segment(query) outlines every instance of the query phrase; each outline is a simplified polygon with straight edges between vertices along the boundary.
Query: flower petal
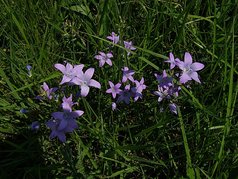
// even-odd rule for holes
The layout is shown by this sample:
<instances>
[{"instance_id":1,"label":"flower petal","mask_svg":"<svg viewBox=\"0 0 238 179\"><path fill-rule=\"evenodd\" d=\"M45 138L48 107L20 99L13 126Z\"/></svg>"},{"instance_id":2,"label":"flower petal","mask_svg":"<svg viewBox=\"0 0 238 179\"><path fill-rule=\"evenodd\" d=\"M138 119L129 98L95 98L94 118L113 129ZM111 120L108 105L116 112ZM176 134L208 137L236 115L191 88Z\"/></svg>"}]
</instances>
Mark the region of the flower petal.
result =
<instances>
[{"instance_id":1,"label":"flower petal","mask_svg":"<svg viewBox=\"0 0 238 179\"><path fill-rule=\"evenodd\" d=\"M63 130L65 127L66 129L66 127L68 124L67 120L63 119L62 121L61 119L59 126L58 125L58 130Z\"/></svg>"},{"instance_id":2,"label":"flower petal","mask_svg":"<svg viewBox=\"0 0 238 179\"><path fill-rule=\"evenodd\" d=\"M185 83L190 80L191 80L191 78L187 73L183 73L180 78L180 83Z\"/></svg>"},{"instance_id":3,"label":"flower petal","mask_svg":"<svg viewBox=\"0 0 238 179\"><path fill-rule=\"evenodd\" d=\"M94 73L94 68L90 68L86 70L85 73L85 78L88 80L90 80L92 77Z\"/></svg>"},{"instance_id":4,"label":"flower petal","mask_svg":"<svg viewBox=\"0 0 238 179\"><path fill-rule=\"evenodd\" d=\"M65 71L66 69L64 65L60 64L55 64L54 67L59 70L63 73L65 73Z\"/></svg>"},{"instance_id":5,"label":"flower petal","mask_svg":"<svg viewBox=\"0 0 238 179\"><path fill-rule=\"evenodd\" d=\"M81 86L81 95L84 97L88 95L89 91L90 88L88 86L84 85L85 86Z\"/></svg>"},{"instance_id":6,"label":"flower petal","mask_svg":"<svg viewBox=\"0 0 238 179\"><path fill-rule=\"evenodd\" d=\"M93 87L101 89L99 88L101 88L101 84L97 81L93 79L90 80L88 85Z\"/></svg>"},{"instance_id":7,"label":"flower petal","mask_svg":"<svg viewBox=\"0 0 238 179\"><path fill-rule=\"evenodd\" d=\"M192 57L190 53L188 52L186 52L185 55L184 59L184 63L189 65L192 64Z\"/></svg>"},{"instance_id":8,"label":"flower petal","mask_svg":"<svg viewBox=\"0 0 238 179\"><path fill-rule=\"evenodd\" d=\"M196 62L194 63L190 66L193 71L198 71L204 68L204 65L201 63Z\"/></svg>"},{"instance_id":9,"label":"flower petal","mask_svg":"<svg viewBox=\"0 0 238 179\"><path fill-rule=\"evenodd\" d=\"M84 114L84 111L80 110L76 110L76 111L71 112L72 117L75 118L79 117Z\"/></svg>"},{"instance_id":10,"label":"flower petal","mask_svg":"<svg viewBox=\"0 0 238 179\"><path fill-rule=\"evenodd\" d=\"M50 115L56 119L64 119L63 115L65 114L62 112L54 112Z\"/></svg>"},{"instance_id":11,"label":"flower petal","mask_svg":"<svg viewBox=\"0 0 238 179\"><path fill-rule=\"evenodd\" d=\"M190 74L191 78L199 83L201 83L201 82L198 77L198 73L196 72L194 72Z\"/></svg>"}]
</instances>

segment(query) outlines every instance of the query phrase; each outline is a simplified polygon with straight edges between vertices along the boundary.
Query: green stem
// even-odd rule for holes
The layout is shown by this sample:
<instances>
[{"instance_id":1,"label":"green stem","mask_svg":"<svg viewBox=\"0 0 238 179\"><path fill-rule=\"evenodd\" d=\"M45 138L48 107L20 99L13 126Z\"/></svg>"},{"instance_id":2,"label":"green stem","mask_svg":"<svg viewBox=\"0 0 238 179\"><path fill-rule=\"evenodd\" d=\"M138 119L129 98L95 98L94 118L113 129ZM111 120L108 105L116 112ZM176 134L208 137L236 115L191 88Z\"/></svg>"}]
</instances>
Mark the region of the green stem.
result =
<instances>
[{"instance_id":1,"label":"green stem","mask_svg":"<svg viewBox=\"0 0 238 179\"><path fill-rule=\"evenodd\" d=\"M191 160L190 151L188 144L188 143L187 139L184 125L183 120L183 118L179 107L177 107L178 109L178 116L179 120L182 133L183 140L185 149L186 156L187 162L186 160L187 170L187 176L190 178L195 178L195 173L193 169Z\"/></svg>"}]
</instances>

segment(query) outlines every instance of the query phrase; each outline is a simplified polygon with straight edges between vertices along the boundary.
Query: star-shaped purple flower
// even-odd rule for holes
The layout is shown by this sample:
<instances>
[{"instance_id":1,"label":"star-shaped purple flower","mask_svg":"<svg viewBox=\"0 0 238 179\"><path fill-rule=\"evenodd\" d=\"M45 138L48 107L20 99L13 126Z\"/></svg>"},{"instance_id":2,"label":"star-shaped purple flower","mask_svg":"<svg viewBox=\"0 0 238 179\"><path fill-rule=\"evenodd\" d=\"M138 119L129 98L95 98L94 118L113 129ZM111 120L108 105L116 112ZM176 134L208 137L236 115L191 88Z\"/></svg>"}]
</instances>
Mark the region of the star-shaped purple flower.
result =
<instances>
[{"instance_id":1,"label":"star-shaped purple flower","mask_svg":"<svg viewBox=\"0 0 238 179\"><path fill-rule=\"evenodd\" d=\"M132 45L132 41L128 42L129 41L124 41L124 45L126 49L132 50L136 50L136 48ZM128 51L127 55L129 56L130 55L130 51Z\"/></svg>"},{"instance_id":2,"label":"star-shaped purple flower","mask_svg":"<svg viewBox=\"0 0 238 179\"><path fill-rule=\"evenodd\" d=\"M200 79L199 81L197 70L198 71L204 68L204 65L201 63L197 63L199 62L192 63L192 57L190 53L186 52L184 57L184 61L178 61L177 63L178 67L182 70L182 75L180 77L180 82L182 83L186 83L188 81L193 79L199 83L201 83Z\"/></svg>"},{"instance_id":3,"label":"star-shaped purple flower","mask_svg":"<svg viewBox=\"0 0 238 179\"><path fill-rule=\"evenodd\" d=\"M129 68L128 67L124 67L122 70L123 72L123 76L122 81L123 83L127 81L127 79L128 79L133 82L134 82L134 79L132 75L135 73L133 70L129 70Z\"/></svg>"},{"instance_id":4,"label":"star-shaped purple flower","mask_svg":"<svg viewBox=\"0 0 238 179\"><path fill-rule=\"evenodd\" d=\"M81 96L85 97L86 96L88 95L90 88L89 86L97 88L101 89L99 88L101 88L101 84L97 81L93 79L92 78L92 77L94 73L94 68L90 68L86 70L84 74L83 71L79 72L77 75L78 78L74 81L75 84L80 85L81 91Z\"/></svg>"},{"instance_id":5,"label":"star-shaped purple flower","mask_svg":"<svg viewBox=\"0 0 238 179\"><path fill-rule=\"evenodd\" d=\"M170 52L169 57L169 59L164 62L166 62L170 63L170 69L172 69L177 65L177 61L180 60L178 58L174 59L174 56L172 52Z\"/></svg>"},{"instance_id":6,"label":"star-shaped purple flower","mask_svg":"<svg viewBox=\"0 0 238 179\"><path fill-rule=\"evenodd\" d=\"M117 83L115 86L110 80L109 82L110 87L111 88L107 89L106 93L112 93L112 97L115 98L116 98L116 95L120 93L122 90L120 89L121 85L121 83Z\"/></svg>"},{"instance_id":7,"label":"star-shaped purple flower","mask_svg":"<svg viewBox=\"0 0 238 179\"><path fill-rule=\"evenodd\" d=\"M111 52L110 54L110 52L106 54L103 52L99 52L99 55L96 55L95 57L98 61L99 59L99 67L105 66L103 65L106 63L110 66L112 66L112 62L110 58L114 57L113 56Z\"/></svg>"},{"instance_id":8,"label":"star-shaped purple flower","mask_svg":"<svg viewBox=\"0 0 238 179\"><path fill-rule=\"evenodd\" d=\"M61 64L55 64L55 68L62 72L64 76L63 77L62 81L60 83L61 85L68 82L74 84L75 84L75 79L76 81L77 75L78 73L82 72L82 70L84 66L83 64L79 65L76 65L74 66L69 63L67 63L66 66L65 66Z\"/></svg>"},{"instance_id":9,"label":"star-shaped purple flower","mask_svg":"<svg viewBox=\"0 0 238 179\"><path fill-rule=\"evenodd\" d=\"M52 97L52 93L53 93L58 89L56 88L49 88L49 85L48 87L47 83L44 82L42 86L43 89L45 94L46 94L46 97L51 100L53 96Z\"/></svg>"},{"instance_id":10,"label":"star-shaped purple flower","mask_svg":"<svg viewBox=\"0 0 238 179\"><path fill-rule=\"evenodd\" d=\"M159 96L158 101L159 102L160 102L164 99L170 99L169 91L169 87L162 87L158 86L158 91L155 91L154 94L158 96Z\"/></svg>"},{"instance_id":11,"label":"star-shaped purple flower","mask_svg":"<svg viewBox=\"0 0 238 179\"><path fill-rule=\"evenodd\" d=\"M113 32L112 31L111 36L107 36L107 39L111 40L114 44L117 44L119 41L119 36L118 36Z\"/></svg>"},{"instance_id":12,"label":"star-shaped purple flower","mask_svg":"<svg viewBox=\"0 0 238 179\"><path fill-rule=\"evenodd\" d=\"M159 83L159 86L162 87L167 87L172 86L173 78L172 77L168 77L168 76L165 70L163 70L163 74L162 75L154 74L156 78Z\"/></svg>"},{"instance_id":13,"label":"star-shaped purple flower","mask_svg":"<svg viewBox=\"0 0 238 179\"><path fill-rule=\"evenodd\" d=\"M123 91L121 91L119 95L120 95L117 101L118 102L124 101L126 104L129 104L130 100L130 98L132 95L131 91L130 90L130 85L126 85Z\"/></svg>"}]
</instances>

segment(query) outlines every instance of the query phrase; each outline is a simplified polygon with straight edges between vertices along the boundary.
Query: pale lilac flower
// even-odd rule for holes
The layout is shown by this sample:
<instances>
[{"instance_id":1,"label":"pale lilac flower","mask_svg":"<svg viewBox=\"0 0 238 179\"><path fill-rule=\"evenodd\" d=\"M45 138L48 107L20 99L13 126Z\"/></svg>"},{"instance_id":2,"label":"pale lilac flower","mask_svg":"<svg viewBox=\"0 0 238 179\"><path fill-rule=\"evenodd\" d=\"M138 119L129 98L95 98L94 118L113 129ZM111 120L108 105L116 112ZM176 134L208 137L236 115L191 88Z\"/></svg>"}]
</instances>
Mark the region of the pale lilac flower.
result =
<instances>
[{"instance_id":1,"label":"pale lilac flower","mask_svg":"<svg viewBox=\"0 0 238 179\"><path fill-rule=\"evenodd\" d=\"M30 127L32 131L36 131L39 130L40 126L40 123L37 121L36 121L32 122L32 124L30 126Z\"/></svg>"},{"instance_id":2,"label":"pale lilac flower","mask_svg":"<svg viewBox=\"0 0 238 179\"><path fill-rule=\"evenodd\" d=\"M112 105L112 110L114 111L115 110L117 106L115 102L113 102Z\"/></svg>"},{"instance_id":3,"label":"pale lilac flower","mask_svg":"<svg viewBox=\"0 0 238 179\"><path fill-rule=\"evenodd\" d=\"M142 77L140 81L140 82L136 80L134 80L135 84L136 84L136 88L137 90L136 91L140 93L145 89L146 89L146 85L144 83L144 78Z\"/></svg>"},{"instance_id":4,"label":"pale lilac flower","mask_svg":"<svg viewBox=\"0 0 238 179\"><path fill-rule=\"evenodd\" d=\"M106 63L110 66L112 66L112 62L110 58L114 57L113 56L111 52L110 54L110 52L106 54L103 52L99 52L99 55L96 55L95 57L98 61L99 59L99 67L105 66L103 65Z\"/></svg>"},{"instance_id":5,"label":"pale lilac flower","mask_svg":"<svg viewBox=\"0 0 238 179\"><path fill-rule=\"evenodd\" d=\"M112 97L115 98L116 98L116 95L120 93L122 90L120 89L121 85L121 83L117 83L115 86L110 80L109 82L110 87L111 88L107 89L106 93L112 93Z\"/></svg>"},{"instance_id":6,"label":"pale lilac flower","mask_svg":"<svg viewBox=\"0 0 238 179\"><path fill-rule=\"evenodd\" d=\"M112 31L111 36L107 36L107 39L111 40L114 44L117 44L119 41L119 34L118 36L113 32Z\"/></svg>"},{"instance_id":7,"label":"pale lilac flower","mask_svg":"<svg viewBox=\"0 0 238 179\"><path fill-rule=\"evenodd\" d=\"M31 65L27 65L26 67L28 72L28 76L31 77L32 77L32 73L31 72L32 66Z\"/></svg>"},{"instance_id":8,"label":"pale lilac flower","mask_svg":"<svg viewBox=\"0 0 238 179\"><path fill-rule=\"evenodd\" d=\"M62 106L63 110L71 111L72 110L72 106L79 103L75 102L73 102L72 99L72 95L71 93L70 97L66 98L64 95Z\"/></svg>"},{"instance_id":9,"label":"pale lilac flower","mask_svg":"<svg viewBox=\"0 0 238 179\"><path fill-rule=\"evenodd\" d=\"M64 75L62 81L60 83L61 85L68 82L74 84L75 84L75 79L76 81L77 75L78 73L82 72L82 70L84 66L83 64L79 65L76 65L74 66L69 63L67 63L66 66L65 66L61 64L56 64L54 65L56 69L60 70L63 74Z\"/></svg>"},{"instance_id":10,"label":"pale lilac flower","mask_svg":"<svg viewBox=\"0 0 238 179\"><path fill-rule=\"evenodd\" d=\"M171 112L176 114L177 116L177 107L174 103L170 103L169 106Z\"/></svg>"},{"instance_id":11,"label":"pale lilac flower","mask_svg":"<svg viewBox=\"0 0 238 179\"><path fill-rule=\"evenodd\" d=\"M130 98L132 95L130 89L130 85L126 85L123 91L121 91L119 95L120 95L117 101L119 102L123 101L127 104L129 104L130 100Z\"/></svg>"},{"instance_id":12,"label":"pale lilac flower","mask_svg":"<svg viewBox=\"0 0 238 179\"><path fill-rule=\"evenodd\" d=\"M184 57L184 61L178 61L177 63L178 67L182 70L182 75L180 77L180 82L182 83L186 83L188 81L193 79L194 80L198 82L199 83L201 83L198 77L198 75L197 71L198 71L204 68L204 65L201 63L197 63L199 62L192 63L192 57L190 53L186 52Z\"/></svg>"},{"instance_id":13,"label":"pale lilac flower","mask_svg":"<svg viewBox=\"0 0 238 179\"><path fill-rule=\"evenodd\" d=\"M123 76L122 81L123 83L127 81L127 79L128 79L133 82L134 82L134 79L132 75L135 73L133 70L129 70L129 68L128 67L124 67L122 70L123 72Z\"/></svg>"},{"instance_id":14,"label":"pale lilac flower","mask_svg":"<svg viewBox=\"0 0 238 179\"><path fill-rule=\"evenodd\" d=\"M88 95L90 89L89 86L97 88L101 89L99 88L101 88L101 84L97 81L93 79L92 78L92 77L94 73L94 68L90 68L86 70L84 74L83 71L82 71L77 74L77 78L74 82L75 84L80 85L81 91L81 96L85 97L86 96Z\"/></svg>"},{"instance_id":15,"label":"pale lilac flower","mask_svg":"<svg viewBox=\"0 0 238 179\"><path fill-rule=\"evenodd\" d=\"M178 58L174 59L174 56L172 52L170 52L169 57L170 58L166 61L164 61L170 63L170 69L173 69L177 64L176 60L177 62L179 59Z\"/></svg>"},{"instance_id":16,"label":"pale lilac flower","mask_svg":"<svg viewBox=\"0 0 238 179\"><path fill-rule=\"evenodd\" d=\"M129 41L124 41L124 45L126 49L132 50L136 50L136 48L132 45L132 41L128 42ZM127 55L129 56L130 55L130 51L128 51Z\"/></svg>"},{"instance_id":17,"label":"pale lilac flower","mask_svg":"<svg viewBox=\"0 0 238 179\"><path fill-rule=\"evenodd\" d=\"M163 70L163 74L162 75L154 74L156 78L159 83L159 86L162 87L167 87L172 86L173 82L173 78L172 77L168 77L168 76L165 70Z\"/></svg>"},{"instance_id":18,"label":"pale lilac flower","mask_svg":"<svg viewBox=\"0 0 238 179\"><path fill-rule=\"evenodd\" d=\"M49 85L48 87L47 83L44 82L42 86L43 90L46 95L46 96L48 99L52 99L53 95L52 97L52 93L53 93L58 89L56 88L49 88Z\"/></svg>"},{"instance_id":19,"label":"pale lilac flower","mask_svg":"<svg viewBox=\"0 0 238 179\"><path fill-rule=\"evenodd\" d=\"M169 87L162 87L158 86L158 91L155 91L154 94L158 96L159 96L158 101L159 102L160 102L164 99L170 99L169 91Z\"/></svg>"}]
</instances>

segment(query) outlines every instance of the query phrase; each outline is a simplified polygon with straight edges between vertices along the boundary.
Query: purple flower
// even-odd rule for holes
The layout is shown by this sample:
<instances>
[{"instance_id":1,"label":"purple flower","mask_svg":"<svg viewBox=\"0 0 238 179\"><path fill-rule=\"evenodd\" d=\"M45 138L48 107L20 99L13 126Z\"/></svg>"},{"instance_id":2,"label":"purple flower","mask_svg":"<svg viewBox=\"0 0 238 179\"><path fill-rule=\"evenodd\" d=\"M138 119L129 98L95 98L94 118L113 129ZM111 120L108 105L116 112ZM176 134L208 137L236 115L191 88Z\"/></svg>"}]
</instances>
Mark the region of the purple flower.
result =
<instances>
[{"instance_id":1,"label":"purple flower","mask_svg":"<svg viewBox=\"0 0 238 179\"><path fill-rule=\"evenodd\" d=\"M121 83L117 83L115 86L110 80L109 82L110 87L111 88L107 89L106 93L112 93L112 97L115 98L116 98L116 95L120 93L122 90L120 89L121 85Z\"/></svg>"},{"instance_id":2,"label":"purple flower","mask_svg":"<svg viewBox=\"0 0 238 179\"><path fill-rule=\"evenodd\" d=\"M174 103L170 103L172 104L169 104L169 107L171 112L176 114L177 116L177 107Z\"/></svg>"},{"instance_id":3,"label":"purple flower","mask_svg":"<svg viewBox=\"0 0 238 179\"><path fill-rule=\"evenodd\" d=\"M84 74L83 71L80 71L77 75L78 78L74 81L75 84L80 85L81 91L81 95L84 97L88 95L90 89L89 86L97 88L101 89L99 88L101 88L101 84L97 81L93 79L92 78L92 77L94 73L94 68L90 68L86 70Z\"/></svg>"},{"instance_id":4,"label":"purple flower","mask_svg":"<svg viewBox=\"0 0 238 179\"><path fill-rule=\"evenodd\" d=\"M182 70L182 75L180 77L180 82L182 83L186 83L188 81L193 79L194 80L198 82L199 83L201 83L198 77L198 75L197 71L198 71L204 68L204 65L201 63L197 63L199 62L192 63L192 57L190 53L187 52L185 53L184 62L182 61L178 61L177 63L178 67Z\"/></svg>"},{"instance_id":5,"label":"purple flower","mask_svg":"<svg viewBox=\"0 0 238 179\"><path fill-rule=\"evenodd\" d=\"M42 86L43 89L45 94L46 94L46 95L48 99L52 99L53 95L52 97L52 93L53 93L58 89L56 88L49 88L49 85L48 87L47 83L44 82Z\"/></svg>"},{"instance_id":6,"label":"purple flower","mask_svg":"<svg viewBox=\"0 0 238 179\"><path fill-rule=\"evenodd\" d=\"M67 63L66 66L65 66L61 64L56 64L54 65L56 69L60 70L63 74L64 75L62 81L60 83L61 85L68 82L75 84L75 79L76 81L77 75L78 73L82 72L82 70L84 66L83 64L79 65L72 66L70 63Z\"/></svg>"},{"instance_id":7,"label":"purple flower","mask_svg":"<svg viewBox=\"0 0 238 179\"><path fill-rule=\"evenodd\" d=\"M107 39L111 40L114 44L117 44L119 41L119 36L118 36L113 32L112 31L111 36L107 36Z\"/></svg>"},{"instance_id":8,"label":"purple flower","mask_svg":"<svg viewBox=\"0 0 238 179\"><path fill-rule=\"evenodd\" d=\"M63 110L70 111L72 111L72 106L75 104L79 104L77 102L73 102L72 99L72 95L71 93L70 97L66 98L64 95L62 106Z\"/></svg>"},{"instance_id":9,"label":"purple flower","mask_svg":"<svg viewBox=\"0 0 238 179\"><path fill-rule=\"evenodd\" d=\"M132 50L136 50L136 48L132 45L132 41L128 42L129 41L124 41L124 45L126 49ZM129 50L127 54L129 57L130 53Z\"/></svg>"},{"instance_id":10,"label":"purple flower","mask_svg":"<svg viewBox=\"0 0 238 179\"><path fill-rule=\"evenodd\" d=\"M136 80L134 81L136 85L136 87L131 88L132 93L134 98L134 101L136 101L140 98L142 98L142 92L145 88L146 90L146 85L144 85L144 79L143 76L140 82Z\"/></svg>"},{"instance_id":11,"label":"purple flower","mask_svg":"<svg viewBox=\"0 0 238 179\"><path fill-rule=\"evenodd\" d=\"M52 130L50 135L50 139L52 139L56 137L58 137L58 139L62 142L66 142L66 135L65 137L66 130L58 130L58 127L60 123L60 120L58 119L52 119L46 122L46 126L50 128Z\"/></svg>"},{"instance_id":12,"label":"purple flower","mask_svg":"<svg viewBox=\"0 0 238 179\"><path fill-rule=\"evenodd\" d=\"M117 101L119 102L123 101L127 104L129 104L131 95L132 95L130 89L130 85L126 85L123 91L122 91L118 94L120 95Z\"/></svg>"},{"instance_id":13,"label":"purple flower","mask_svg":"<svg viewBox=\"0 0 238 179\"><path fill-rule=\"evenodd\" d=\"M20 108L20 113L24 114L28 112L28 110L24 109L23 107L21 110Z\"/></svg>"},{"instance_id":14,"label":"purple flower","mask_svg":"<svg viewBox=\"0 0 238 179\"><path fill-rule=\"evenodd\" d=\"M114 57L113 56L112 53L108 53L106 54L103 52L99 52L100 55L96 55L95 57L98 61L99 59L99 67L100 67L104 66L105 62L110 66L112 66L112 62L110 58Z\"/></svg>"},{"instance_id":15,"label":"purple flower","mask_svg":"<svg viewBox=\"0 0 238 179\"><path fill-rule=\"evenodd\" d=\"M165 61L166 62L170 63L170 69L173 69L177 64L176 60L177 62L179 59L178 58L174 59L174 56L172 52L170 52L169 56L169 60Z\"/></svg>"},{"instance_id":16,"label":"purple flower","mask_svg":"<svg viewBox=\"0 0 238 179\"><path fill-rule=\"evenodd\" d=\"M112 105L112 110L114 111L115 110L117 106L115 102L113 102Z\"/></svg>"},{"instance_id":17,"label":"purple flower","mask_svg":"<svg viewBox=\"0 0 238 179\"><path fill-rule=\"evenodd\" d=\"M127 81L127 79L128 79L133 82L134 82L134 79L132 75L135 73L133 70L129 70L129 68L128 67L124 67L122 70L123 72L123 76L122 81L123 83Z\"/></svg>"},{"instance_id":18,"label":"purple flower","mask_svg":"<svg viewBox=\"0 0 238 179\"><path fill-rule=\"evenodd\" d=\"M37 121L36 121L32 122L32 124L30 126L30 127L32 131L36 131L39 130L40 126L40 123Z\"/></svg>"},{"instance_id":19,"label":"purple flower","mask_svg":"<svg viewBox=\"0 0 238 179\"><path fill-rule=\"evenodd\" d=\"M170 99L169 91L169 87L163 87L165 88L158 86L158 91L155 91L154 94L158 96L159 96L158 101L159 102L160 102L164 99Z\"/></svg>"},{"instance_id":20,"label":"purple flower","mask_svg":"<svg viewBox=\"0 0 238 179\"><path fill-rule=\"evenodd\" d=\"M26 67L28 72L28 76L31 77L32 75L31 71L32 67L31 65L27 65Z\"/></svg>"},{"instance_id":21,"label":"purple flower","mask_svg":"<svg viewBox=\"0 0 238 179\"><path fill-rule=\"evenodd\" d=\"M159 86L162 87L167 87L172 86L173 78L172 77L168 77L166 72L167 71L163 70L163 74L162 75L154 74L156 78L159 83Z\"/></svg>"}]
</instances>

